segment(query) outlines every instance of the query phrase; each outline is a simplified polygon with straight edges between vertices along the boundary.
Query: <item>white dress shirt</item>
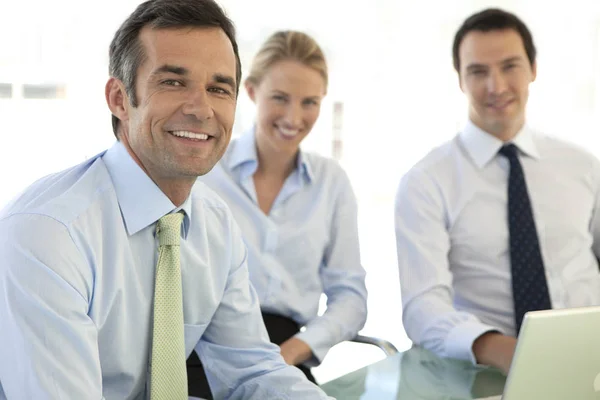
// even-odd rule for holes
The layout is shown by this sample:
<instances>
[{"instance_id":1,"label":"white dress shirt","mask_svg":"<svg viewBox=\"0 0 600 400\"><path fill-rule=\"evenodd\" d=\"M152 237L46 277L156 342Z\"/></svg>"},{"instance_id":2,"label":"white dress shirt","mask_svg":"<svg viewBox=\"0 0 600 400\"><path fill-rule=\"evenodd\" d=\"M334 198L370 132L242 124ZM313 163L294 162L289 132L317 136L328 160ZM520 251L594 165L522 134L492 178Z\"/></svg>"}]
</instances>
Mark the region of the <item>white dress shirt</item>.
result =
<instances>
[{"instance_id":1,"label":"white dress shirt","mask_svg":"<svg viewBox=\"0 0 600 400\"><path fill-rule=\"evenodd\" d=\"M167 213L184 210L180 248L186 356L196 349L203 363L215 399L323 399L328 398L319 388L309 382L298 369L285 364L276 345L270 344L262 319L256 294L249 282L246 260L247 254L240 232L224 202L202 183L197 183L182 206L177 208L134 161L120 142L106 152L80 165L42 179L31 186L0 214L0 395L0 399L100 399L115 400L147 398L152 334L152 315L158 243L155 234L156 221Z\"/></svg>"},{"instance_id":2,"label":"white dress shirt","mask_svg":"<svg viewBox=\"0 0 600 400\"><path fill-rule=\"evenodd\" d=\"M420 161L402 178L396 197L395 216L397 249L403 304L403 322L408 335L414 342L442 356L476 361L471 349L474 340L484 333L493 330L512 336L516 336L512 293L507 212L508 159L497 154L504 143L470 123L454 139L435 149ZM594 156L575 146L524 127L512 141L518 147L531 201L553 308L561 308L600 305L600 273L594 254L600 254L600 163Z\"/></svg>"}]
</instances>

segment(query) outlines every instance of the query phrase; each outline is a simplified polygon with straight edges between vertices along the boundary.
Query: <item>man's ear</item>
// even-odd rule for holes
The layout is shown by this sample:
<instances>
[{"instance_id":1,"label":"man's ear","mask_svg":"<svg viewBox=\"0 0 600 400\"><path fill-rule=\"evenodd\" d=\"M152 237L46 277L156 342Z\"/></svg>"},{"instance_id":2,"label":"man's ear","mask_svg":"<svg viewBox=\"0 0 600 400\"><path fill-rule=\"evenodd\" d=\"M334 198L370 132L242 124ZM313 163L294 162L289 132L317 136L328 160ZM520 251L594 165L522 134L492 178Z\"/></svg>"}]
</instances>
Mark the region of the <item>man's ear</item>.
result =
<instances>
[{"instance_id":1,"label":"man's ear","mask_svg":"<svg viewBox=\"0 0 600 400\"><path fill-rule=\"evenodd\" d=\"M110 77L105 86L105 95L108 106L112 114L124 123L129 119L129 115L130 102L123 83L118 78Z\"/></svg>"}]
</instances>

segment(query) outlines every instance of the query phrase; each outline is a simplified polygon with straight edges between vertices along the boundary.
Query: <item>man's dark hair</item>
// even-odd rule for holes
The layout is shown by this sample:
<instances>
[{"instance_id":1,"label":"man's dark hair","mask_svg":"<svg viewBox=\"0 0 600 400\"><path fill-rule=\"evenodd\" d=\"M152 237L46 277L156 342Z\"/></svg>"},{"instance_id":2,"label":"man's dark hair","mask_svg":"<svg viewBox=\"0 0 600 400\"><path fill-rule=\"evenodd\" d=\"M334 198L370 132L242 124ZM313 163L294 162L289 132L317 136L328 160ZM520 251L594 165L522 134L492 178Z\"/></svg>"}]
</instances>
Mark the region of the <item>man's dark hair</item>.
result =
<instances>
[{"instance_id":1,"label":"man's dark hair","mask_svg":"<svg viewBox=\"0 0 600 400\"><path fill-rule=\"evenodd\" d=\"M453 52L453 62L455 70L460 74L460 65L459 48L465 36L471 31L490 32L488 31L510 29L514 30L521 36L530 65L533 67L536 57L536 50L531 33L523 21L513 14L496 8L489 8L472 15L465 20L455 35L452 52Z\"/></svg>"},{"instance_id":2,"label":"man's dark hair","mask_svg":"<svg viewBox=\"0 0 600 400\"><path fill-rule=\"evenodd\" d=\"M217 27L223 30L231 42L236 59L236 93L238 92L241 78L241 66L234 25L217 3L212 0L148 0L138 6L134 12L127 18L116 32L109 49L109 75L122 81L133 107L137 107L136 90L136 78L138 69L144 61L146 56L138 34L146 25L154 29L168 28L201 27ZM118 140L118 129L120 121L116 116L112 114L112 128Z\"/></svg>"}]
</instances>

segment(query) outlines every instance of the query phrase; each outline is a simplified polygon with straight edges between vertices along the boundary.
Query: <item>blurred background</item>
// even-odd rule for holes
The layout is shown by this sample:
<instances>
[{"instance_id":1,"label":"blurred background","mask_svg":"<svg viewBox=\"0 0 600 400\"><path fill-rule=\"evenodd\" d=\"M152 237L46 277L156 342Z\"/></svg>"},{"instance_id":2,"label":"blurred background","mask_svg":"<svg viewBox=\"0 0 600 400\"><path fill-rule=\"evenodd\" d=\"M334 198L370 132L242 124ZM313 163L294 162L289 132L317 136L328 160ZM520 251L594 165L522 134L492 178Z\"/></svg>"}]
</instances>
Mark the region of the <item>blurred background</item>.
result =
<instances>
[{"instance_id":1,"label":"blurred background","mask_svg":"<svg viewBox=\"0 0 600 400\"><path fill-rule=\"evenodd\" d=\"M394 239L393 212L394 195L401 175L433 147L454 136L466 120L466 103L452 66L451 47L454 33L467 15L492 5L517 13L531 29L539 52L537 81L532 85L527 118L532 126L580 144L600 155L600 0L541 1L425 0L418 1L378 0L355 2L344 0L218 0L236 24L244 73L260 44L276 29L297 29L311 34L321 44L329 60L330 86L317 124L304 143L304 149L337 158L349 174L358 198L362 259L368 274L369 317L362 333L388 339L401 351L412 345L403 331ZM0 207L37 178L76 164L112 145L114 140L110 123L110 114L104 99L104 85L108 77L108 45L116 29L141 1L133 0L80 0L28 1L0 0ZM375 347L345 342L335 347L313 374L322 383L384 357ZM254 106L243 92L239 99L234 136L253 124Z\"/></svg>"}]
</instances>

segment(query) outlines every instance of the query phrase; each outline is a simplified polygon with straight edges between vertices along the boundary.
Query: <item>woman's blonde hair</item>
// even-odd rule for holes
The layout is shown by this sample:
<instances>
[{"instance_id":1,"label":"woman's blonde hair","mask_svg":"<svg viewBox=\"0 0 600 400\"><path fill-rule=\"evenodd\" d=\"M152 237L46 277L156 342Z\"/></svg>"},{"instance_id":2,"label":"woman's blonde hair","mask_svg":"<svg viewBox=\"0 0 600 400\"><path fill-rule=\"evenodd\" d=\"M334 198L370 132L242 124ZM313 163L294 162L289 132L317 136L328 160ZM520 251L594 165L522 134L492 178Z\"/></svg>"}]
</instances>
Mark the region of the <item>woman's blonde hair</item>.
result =
<instances>
[{"instance_id":1,"label":"woman's blonde hair","mask_svg":"<svg viewBox=\"0 0 600 400\"><path fill-rule=\"evenodd\" d=\"M283 60L290 60L297 61L317 71L323 77L326 88L328 81L328 73L326 60L323 51L314 39L310 36L302 32L289 30L275 32L266 40L254 58L246 81L257 86L261 82L268 69L274 64Z\"/></svg>"}]
</instances>

